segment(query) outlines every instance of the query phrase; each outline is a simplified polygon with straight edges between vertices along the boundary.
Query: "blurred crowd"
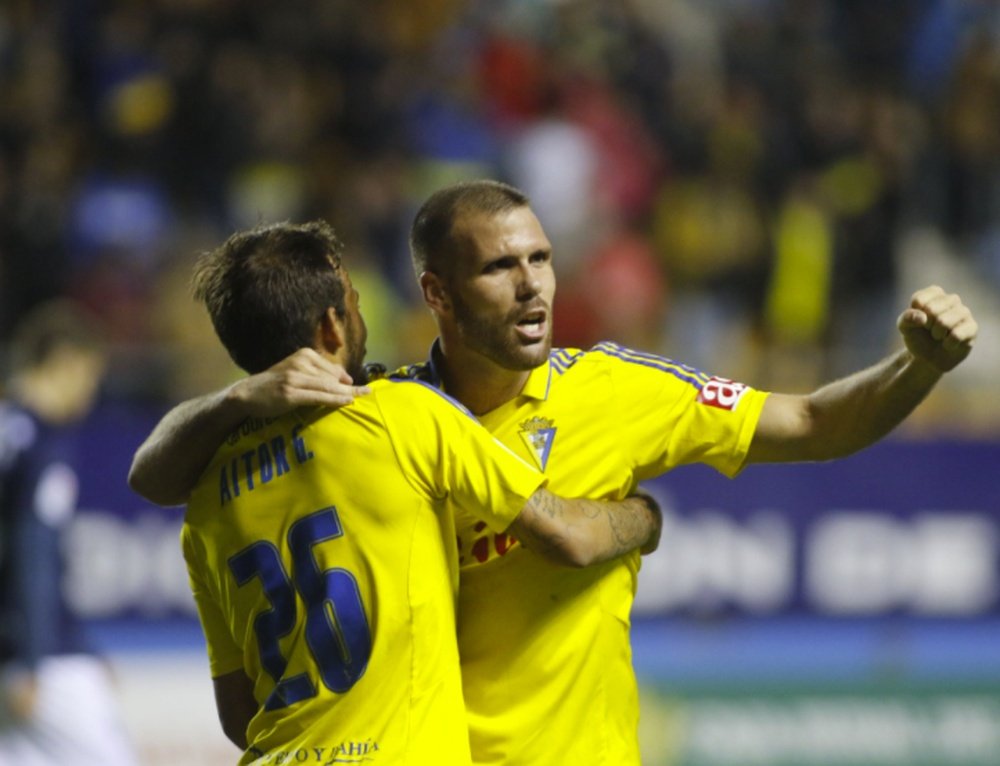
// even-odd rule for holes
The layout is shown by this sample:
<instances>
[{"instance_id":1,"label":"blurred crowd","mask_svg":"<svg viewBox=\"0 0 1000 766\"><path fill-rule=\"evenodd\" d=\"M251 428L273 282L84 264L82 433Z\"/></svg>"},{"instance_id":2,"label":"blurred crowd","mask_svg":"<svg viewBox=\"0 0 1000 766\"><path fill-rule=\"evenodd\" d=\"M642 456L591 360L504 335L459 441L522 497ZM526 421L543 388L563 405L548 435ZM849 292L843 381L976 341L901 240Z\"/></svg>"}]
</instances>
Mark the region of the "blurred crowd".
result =
<instances>
[{"instance_id":1,"label":"blurred crowd","mask_svg":"<svg viewBox=\"0 0 1000 766\"><path fill-rule=\"evenodd\" d=\"M75 297L106 323L116 353L111 385L122 395L166 404L225 382L236 374L187 289L192 259L236 229L264 221L324 217L349 244L349 262L369 327L369 358L392 365L423 359L434 332L416 289L405 240L414 211L431 190L464 177L501 177L528 192L554 246L557 272L556 343L585 346L607 337L762 387L803 388L875 360L896 344L894 319L912 291L934 281L961 292L983 321L981 345L924 413L933 429L1000 433L1000 411L991 392L1000 364L989 330L1000 324L1000 4L991 0L321 0L5 0L0 7L0 350L17 318L45 297Z\"/></svg>"}]
</instances>

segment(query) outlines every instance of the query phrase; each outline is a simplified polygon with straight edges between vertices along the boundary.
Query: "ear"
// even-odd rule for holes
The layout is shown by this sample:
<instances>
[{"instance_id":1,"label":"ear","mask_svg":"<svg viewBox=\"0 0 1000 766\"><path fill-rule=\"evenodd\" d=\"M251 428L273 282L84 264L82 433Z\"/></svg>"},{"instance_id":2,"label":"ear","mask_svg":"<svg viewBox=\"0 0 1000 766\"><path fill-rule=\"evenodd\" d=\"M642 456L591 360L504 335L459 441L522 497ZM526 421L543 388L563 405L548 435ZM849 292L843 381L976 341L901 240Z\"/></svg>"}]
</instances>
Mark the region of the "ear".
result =
<instances>
[{"instance_id":1,"label":"ear","mask_svg":"<svg viewBox=\"0 0 1000 766\"><path fill-rule=\"evenodd\" d=\"M419 275L419 282L425 302L434 314L445 314L451 311L451 302L441 278L436 273L425 271Z\"/></svg>"},{"instance_id":2,"label":"ear","mask_svg":"<svg viewBox=\"0 0 1000 766\"><path fill-rule=\"evenodd\" d=\"M328 307L321 317L316 329L315 347L321 352L325 352L331 355L336 355L345 343L346 335L343 322L333 307Z\"/></svg>"}]
</instances>

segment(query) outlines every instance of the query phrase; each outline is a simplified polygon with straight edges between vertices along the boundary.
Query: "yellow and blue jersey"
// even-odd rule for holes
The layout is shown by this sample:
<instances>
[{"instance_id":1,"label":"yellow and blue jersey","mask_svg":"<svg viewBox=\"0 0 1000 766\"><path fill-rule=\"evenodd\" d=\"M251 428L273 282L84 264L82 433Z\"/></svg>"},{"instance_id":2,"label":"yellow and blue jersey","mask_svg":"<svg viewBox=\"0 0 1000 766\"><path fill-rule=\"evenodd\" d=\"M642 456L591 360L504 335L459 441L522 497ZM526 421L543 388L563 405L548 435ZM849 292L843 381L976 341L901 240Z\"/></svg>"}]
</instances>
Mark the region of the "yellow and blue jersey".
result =
<instances>
[{"instance_id":1,"label":"yellow and blue jersey","mask_svg":"<svg viewBox=\"0 0 1000 766\"><path fill-rule=\"evenodd\" d=\"M562 568L551 564L469 515L458 519L460 555L459 644L474 763L531 766L578 763L593 766L638 766L638 688L631 663L629 628L640 558L637 551L607 563L583 569ZM549 490L566 497L621 499L633 491L639 482L687 463L703 462L732 477L742 468L766 395L741 384L711 376L659 356L641 353L607 342L588 350L554 349L547 363L532 371L520 395L479 419L506 446L545 472ZM435 350L430 363L407 368L402 374L440 384L434 362Z\"/></svg>"},{"instance_id":2,"label":"yellow and blue jersey","mask_svg":"<svg viewBox=\"0 0 1000 766\"><path fill-rule=\"evenodd\" d=\"M355 762L377 764L467 764L470 759L458 661L454 615L458 570L454 517L458 507L474 511L479 520L498 533L506 529L545 477L496 441L461 407L436 390L420 383L373 382L372 393L335 412L312 410L265 421L247 421L218 452L192 495L182 533L182 545L206 639L213 678L242 669L252 681L260 709L248 727L249 748L240 763Z\"/></svg>"}]
</instances>

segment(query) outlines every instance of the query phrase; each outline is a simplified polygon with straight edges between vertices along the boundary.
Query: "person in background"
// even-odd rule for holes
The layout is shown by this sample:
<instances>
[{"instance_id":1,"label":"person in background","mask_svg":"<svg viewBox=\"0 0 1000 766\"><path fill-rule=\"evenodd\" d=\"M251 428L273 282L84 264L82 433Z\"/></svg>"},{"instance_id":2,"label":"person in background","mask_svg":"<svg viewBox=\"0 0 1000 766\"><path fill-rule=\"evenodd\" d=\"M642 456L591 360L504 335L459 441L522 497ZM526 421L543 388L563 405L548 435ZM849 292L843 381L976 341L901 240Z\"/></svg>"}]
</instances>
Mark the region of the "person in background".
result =
<instances>
[{"instance_id":1,"label":"person in background","mask_svg":"<svg viewBox=\"0 0 1000 766\"><path fill-rule=\"evenodd\" d=\"M0 402L0 763L27 766L130 766L137 763L121 720L109 669L101 658L91 652L80 625L65 602L61 589L66 571L62 551L63 535L77 508L79 455L87 448L76 426L91 412L104 375L106 358L101 335L88 316L70 302L59 300L41 304L21 320L11 339L6 391L10 399Z\"/></svg>"}]
</instances>

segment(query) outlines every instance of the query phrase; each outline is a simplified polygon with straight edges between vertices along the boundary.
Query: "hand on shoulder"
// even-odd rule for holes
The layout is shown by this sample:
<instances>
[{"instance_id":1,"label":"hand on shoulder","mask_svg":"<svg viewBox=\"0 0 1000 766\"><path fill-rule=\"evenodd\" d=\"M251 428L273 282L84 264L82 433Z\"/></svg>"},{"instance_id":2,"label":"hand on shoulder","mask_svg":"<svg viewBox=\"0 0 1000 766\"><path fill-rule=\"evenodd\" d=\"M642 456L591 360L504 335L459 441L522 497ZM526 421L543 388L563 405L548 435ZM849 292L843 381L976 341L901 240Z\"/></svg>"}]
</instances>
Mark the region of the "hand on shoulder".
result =
<instances>
[{"instance_id":1,"label":"hand on shoulder","mask_svg":"<svg viewBox=\"0 0 1000 766\"><path fill-rule=\"evenodd\" d=\"M352 378L341 365L332 361L311 348L301 348L265 371L249 376L233 385L230 390L232 397L241 402L246 414L259 417L270 417L279 415L301 406L323 406L336 408L350 404L358 396L369 393L367 386L354 386Z\"/></svg>"}]
</instances>

